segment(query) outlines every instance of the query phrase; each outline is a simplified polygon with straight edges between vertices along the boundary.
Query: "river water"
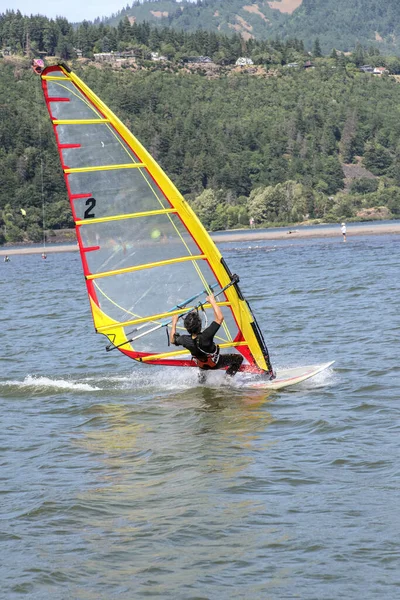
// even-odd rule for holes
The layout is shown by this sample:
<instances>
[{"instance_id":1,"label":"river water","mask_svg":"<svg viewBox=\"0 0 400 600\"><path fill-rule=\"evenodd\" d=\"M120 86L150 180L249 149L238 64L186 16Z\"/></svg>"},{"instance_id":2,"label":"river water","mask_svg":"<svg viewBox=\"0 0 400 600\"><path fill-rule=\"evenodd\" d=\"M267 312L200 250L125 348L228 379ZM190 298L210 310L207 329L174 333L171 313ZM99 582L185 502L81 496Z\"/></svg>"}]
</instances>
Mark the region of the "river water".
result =
<instances>
[{"instance_id":1,"label":"river water","mask_svg":"<svg viewBox=\"0 0 400 600\"><path fill-rule=\"evenodd\" d=\"M274 366L281 367L336 361L331 369L296 387L269 394L244 387L239 375L229 386L218 377L206 386L198 386L195 373L136 364L117 352L105 353L106 339L94 333L78 253L50 254L46 262L36 255L13 256L9 264L0 263L0 317L1 335L0 372L0 598L8 600L23 598L42 600L98 600L152 598L169 600L292 599L400 599L400 411L398 341L400 330L398 301L400 236L365 237L290 241L219 244L231 270L238 273L265 336Z\"/></svg>"}]
</instances>

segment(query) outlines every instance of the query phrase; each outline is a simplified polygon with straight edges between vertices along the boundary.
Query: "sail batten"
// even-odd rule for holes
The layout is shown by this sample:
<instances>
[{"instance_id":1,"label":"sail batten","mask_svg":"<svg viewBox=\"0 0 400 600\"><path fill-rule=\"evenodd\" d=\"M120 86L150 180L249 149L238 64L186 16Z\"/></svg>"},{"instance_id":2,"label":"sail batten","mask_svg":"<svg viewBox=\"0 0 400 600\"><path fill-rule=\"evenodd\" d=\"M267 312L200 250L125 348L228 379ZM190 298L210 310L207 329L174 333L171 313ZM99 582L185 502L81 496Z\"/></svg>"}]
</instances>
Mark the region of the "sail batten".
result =
<instances>
[{"instance_id":1,"label":"sail batten","mask_svg":"<svg viewBox=\"0 0 400 600\"><path fill-rule=\"evenodd\" d=\"M191 255L186 257L180 257L163 261L161 261L134 266L123 269L119 269L111 271L104 272L100 272L95 274L88 274L86 277L87 280L90 280L130 273L141 270L146 270L164 266L169 265L177 264L185 261L202 260L206 259L206 255L202 255L194 256Z\"/></svg>"},{"instance_id":2,"label":"sail batten","mask_svg":"<svg viewBox=\"0 0 400 600\"><path fill-rule=\"evenodd\" d=\"M95 329L108 337L111 345L133 359L153 364L180 366L195 366L186 351L167 351L165 328L174 314L203 308L209 323L213 318L212 308L205 297L218 286L223 290L217 304L223 308L224 320L217 337L220 346L242 354L245 360L242 367L262 372L271 370L268 353L262 335L248 304L226 265L219 250L189 205L159 165L129 130L75 73L63 64L46 68L41 74L43 91L54 132L72 210ZM143 329L135 338L129 336Z\"/></svg>"},{"instance_id":3,"label":"sail batten","mask_svg":"<svg viewBox=\"0 0 400 600\"><path fill-rule=\"evenodd\" d=\"M182 314L182 309L176 309L167 312L156 314L135 319L119 323L119 326L124 327L131 327L138 324L156 322L162 319L176 315ZM102 333L113 329L115 325L108 325L98 328L97 331ZM225 306L231 306L231 302L225 301L227 302L217 302L218 305L222 307ZM197 308L194 304L193 306L185 306L185 312L193 310ZM202 306L206 309L210 309L212 305L206 303Z\"/></svg>"},{"instance_id":4,"label":"sail batten","mask_svg":"<svg viewBox=\"0 0 400 600\"><path fill-rule=\"evenodd\" d=\"M53 119L52 121L53 125L57 126L58 125L95 125L102 124L102 123L106 124L110 123L109 119L99 118L97 119L77 119L73 120L67 119Z\"/></svg>"},{"instance_id":5,"label":"sail batten","mask_svg":"<svg viewBox=\"0 0 400 600\"><path fill-rule=\"evenodd\" d=\"M174 357L188 355L188 350L182 350L180 351L175 351L163 353L156 355L152 355L146 356L141 358L141 361L145 362ZM236 348L240 347L247 346L246 342L232 342L228 343L223 343L219 344L220 348L223 349L232 348Z\"/></svg>"},{"instance_id":6,"label":"sail batten","mask_svg":"<svg viewBox=\"0 0 400 600\"><path fill-rule=\"evenodd\" d=\"M103 218L96 218L85 220L79 220L74 223L77 225L88 225L112 221L127 219L136 218L140 218L146 216L154 216L158 215L165 214L177 213L177 209L172 208L170 209L163 209L152 211L143 212L128 214L117 215Z\"/></svg>"},{"instance_id":7,"label":"sail batten","mask_svg":"<svg viewBox=\"0 0 400 600\"><path fill-rule=\"evenodd\" d=\"M42 73L41 78L42 80L49 81L64 81L64 83L67 79L67 77L65 75L61 76L50 76L43 74Z\"/></svg>"},{"instance_id":8,"label":"sail batten","mask_svg":"<svg viewBox=\"0 0 400 600\"><path fill-rule=\"evenodd\" d=\"M90 172L101 171L113 170L130 169L144 167L145 165L138 163L131 163L127 164L95 166L91 167L69 168L64 169L65 174L78 173Z\"/></svg>"}]
</instances>

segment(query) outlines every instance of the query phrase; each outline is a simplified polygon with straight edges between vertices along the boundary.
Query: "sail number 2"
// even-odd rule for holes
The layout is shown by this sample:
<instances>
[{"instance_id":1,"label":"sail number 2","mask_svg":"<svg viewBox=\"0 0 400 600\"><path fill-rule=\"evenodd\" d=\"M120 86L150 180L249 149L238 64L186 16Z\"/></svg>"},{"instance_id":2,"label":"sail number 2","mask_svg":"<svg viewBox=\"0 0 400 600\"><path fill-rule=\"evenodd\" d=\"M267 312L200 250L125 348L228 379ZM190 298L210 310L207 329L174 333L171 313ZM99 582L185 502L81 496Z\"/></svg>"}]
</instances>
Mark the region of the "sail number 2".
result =
<instances>
[{"instance_id":1,"label":"sail number 2","mask_svg":"<svg viewBox=\"0 0 400 600\"><path fill-rule=\"evenodd\" d=\"M94 212L92 212L96 205L96 201L95 198L91 197L86 200L85 204L87 208L84 213L84 219L96 218Z\"/></svg>"}]
</instances>

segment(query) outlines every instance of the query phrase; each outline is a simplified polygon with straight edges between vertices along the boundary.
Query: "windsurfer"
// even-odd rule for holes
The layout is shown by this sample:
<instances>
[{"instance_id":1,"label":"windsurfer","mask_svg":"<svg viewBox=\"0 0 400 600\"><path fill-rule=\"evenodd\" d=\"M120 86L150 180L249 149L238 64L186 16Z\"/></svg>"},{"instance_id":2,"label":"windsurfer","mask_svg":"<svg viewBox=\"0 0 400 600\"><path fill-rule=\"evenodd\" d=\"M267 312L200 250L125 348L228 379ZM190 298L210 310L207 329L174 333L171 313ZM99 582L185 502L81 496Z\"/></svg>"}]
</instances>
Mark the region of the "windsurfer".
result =
<instances>
[{"instance_id":1,"label":"windsurfer","mask_svg":"<svg viewBox=\"0 0 400 600\"><path fill-rule=\"evenodd\" d=\"M221 355L219 346L214 343L214 337L224 320L222 312L215 299L214 295L211 294L205 298L212 306L214 313L214 321L205 329L201 332L201 320L197 310L192 311L185 316L184 325L189 335L181 335L176 333L176 326L180 315L175 315L172 319L172 323L170 335L170 342L177 346L183 346L190 351L193 359L201 371L222 369L226 368L226 374L233 377L239 369L243 361L243 357L238 354L227 354ZM204 373L201 373L200 381L204 381Z\"/></svg>"}]
</instances>

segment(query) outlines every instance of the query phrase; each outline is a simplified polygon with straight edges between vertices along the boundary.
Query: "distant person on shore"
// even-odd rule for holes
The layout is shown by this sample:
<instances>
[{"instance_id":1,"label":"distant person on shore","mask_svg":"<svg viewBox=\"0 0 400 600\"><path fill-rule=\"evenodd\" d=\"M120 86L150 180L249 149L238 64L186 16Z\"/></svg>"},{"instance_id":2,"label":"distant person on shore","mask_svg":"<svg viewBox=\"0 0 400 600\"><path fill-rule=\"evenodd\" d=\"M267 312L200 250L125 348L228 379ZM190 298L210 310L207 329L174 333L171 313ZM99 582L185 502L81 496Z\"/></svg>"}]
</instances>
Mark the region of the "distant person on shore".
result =
<instances>
[{"instance_id":1,"label":"distant person on shore","mask_svg":"<svg viewBox=\"0 0 400 600\"><path fill-rule=\"evenodd\" d=\"M343 238L343 242L346 242L346 232L347 234L346 224L343 222L341 225L341 230Z\"/></svg>"},{"instance_id":2,"label":"distant person on shore","mask_svg":"<svg viewBox=\"0 0 400 600\"><path fill-rule=\"evenodd\" d=\"M250 228L254 228L255 226L255 222L253 217L251 217L249 221L250 227Z\"/></svg>"}]
</instances>

